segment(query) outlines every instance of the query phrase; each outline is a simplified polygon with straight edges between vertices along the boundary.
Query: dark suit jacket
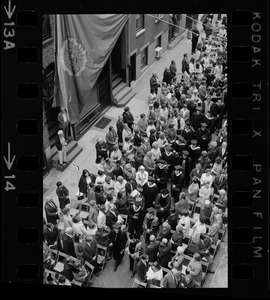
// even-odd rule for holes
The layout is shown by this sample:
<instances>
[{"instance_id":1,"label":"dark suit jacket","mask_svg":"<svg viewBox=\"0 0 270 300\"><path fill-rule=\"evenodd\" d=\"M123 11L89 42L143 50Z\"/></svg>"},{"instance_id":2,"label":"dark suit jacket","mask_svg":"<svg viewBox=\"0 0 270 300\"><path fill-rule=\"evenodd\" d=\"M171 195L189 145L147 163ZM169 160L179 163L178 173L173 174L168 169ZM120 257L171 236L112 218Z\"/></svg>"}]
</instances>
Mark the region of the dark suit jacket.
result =
<instances>
[{"instance_id":1,"label":"dark suit jacket","mask_svg":"<svg viewBox=\"0 0 270 300\"><path fill-rule=\"evenodd\" d=\"M163 247L159 247L159 250L157 255L158 261L162 267L168 268L168 263L170 262L171 258L171 247L172 247L170 242L168 242L168 245Z\"/></svg>"},{"instance_id":2,"label":"dark suit jacket","mask_svg":"<svg viewBox=\"0 0 270 300\"><path fill-rule=\"evenodd\" d=\"M117 213L116 216L110 211L108 210L106 214L106 225L110 227L110 229L111 229L113 225L117 222L118 218L117 217Z\"/></svg>"},{"instance_id":3,"label":"dark suit jacket","mask_svg":"<svg viewBox=\"0 0 270 300\"><path fill-rule=\"evenodd\" d=\"M158 241L153 242L155 243L149 243L146 248L146 254L148 255L149 261L149 262L153 262L157 261L157 253L159 248L160 242Z\"/></svg>"},{"instance_id":4,"label":"dark suit jacket","mask_svg":"<svg viewBox=\"0 0 270 300\"><path fill-rule=\"evenodd\" d=\"M90 247L86 241L83 242L83 253L85 260L91 263L93 257L97 255L97 243L95 239L93 239L90 243Z\"/></svg>"},{"instance_id":5,"label":"dark suit jacket","mask_svg":"<svg viewBox=\"0 0 270 300\"><path fill-rule=\"evenodd\" d=\"M178 216L177 212L173 214L168 216L167 220L170 225L171 225L171 229L174 230L175 230L178 222Z\"/></svg>"},{"instance_id":6,"label":"dark suit jacket","mask_svg":"<svg viewBox=\"0 0 270 300\"><path fill-rule=\"evenodd\" d=\"M57 241L59 232L58 228L55 225L52 231L50 231L47 227L46 230L44 232L44 237L48 243L48 245L52 245Z\"/></svg>"},{"instance_id":7,"label":"dark suit jacket","mask_svg":"<svg viewBox=\"0 0 270 300\"><path fill-rule=\"evenodd\" d=\"M148 264L146 265L140 260L139 260L136 267L137 268L137 272L138 278L140 281L145 281L146 279L146 274L148 270Z\"/></svg>"},{"instance_id":8,"label":"dark suit jacket","mask_svg":"<svg viewBox=\"0 0 270 300\"><path fill-rule=\"evenodd\" d=\"M218 194L218 190L223 189L227 190L227 177L223 177L220 181L220 175L217 175L214 180L213 185L214 189L214 193Z\"/></svg>"},{"instance_id":9,"label":"dark suit jacket","mask_svg":"<svg viewBox=\"0 0 270 300\"><path fill-rule=\"evenodd\" d=\"M217 156L221 157L223 159L227 157L227 148L223 155L222 154L222 147L220 147L222 146L218 147L217 154Z\"/></svg>"},{"instance_id":10,"label":"dark suit jacket","mask_svg":"<svg viewBox=\"0 0 270 300\"><path fill-rule=\"evenodd\" d=\"M45 210L47 222L49 222L55 225L57 223L56 220L59 219L58 213L57 215L55 214L57 211L57 206L53 200L53 206L49 205L51 204L45 203Z\"/></svg>"},{"instance_id":11,"label":"dark suit jacket","mask_svg":"<svg viewBox=\"0 0 270 300\"><path fill-rule=\"evenodd\" d=\"M65 234L63 236L63 249L65 253L72 256L76 258L74 243L73 239Z\"/></svg>"},{"instance_id":12,"label":"dark suit jacket","mask_svg":"<svg viewBox=\"0 0 270 300\"><path fill-rule=\"evenodd\" d=\"M129 126L133 124L134 120L134 119L133 115L129 112L130 113L126 112L122 112L124 113L122 114L124 123L127 123Z\"/></svg>"}]
</instances>

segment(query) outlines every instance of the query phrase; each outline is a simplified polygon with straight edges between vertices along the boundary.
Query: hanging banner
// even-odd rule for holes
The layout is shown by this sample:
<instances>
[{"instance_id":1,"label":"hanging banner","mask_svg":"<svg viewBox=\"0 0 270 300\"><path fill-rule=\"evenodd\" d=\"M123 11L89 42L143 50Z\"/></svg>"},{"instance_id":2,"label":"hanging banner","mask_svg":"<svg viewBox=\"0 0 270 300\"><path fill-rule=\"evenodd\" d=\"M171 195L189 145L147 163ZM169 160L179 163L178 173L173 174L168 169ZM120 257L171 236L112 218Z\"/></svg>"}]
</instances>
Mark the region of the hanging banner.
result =
<instances>
[{"instance_id":1,"label":"hanging banner","mask_svg":"<svg viewBox=\"0 0 270 300\"><path fill-rule=\"evenodd\" d=\"M89 14L87 15L56 15L55 22L55 61L56 63L53 107L64 106L67 110L69 119L72 124L79 122L79 115L87 101L91 101L90 95L91 91L95 84L121 33L128 19L128 15L120 14Z\"/></svg>"}]
</instances>

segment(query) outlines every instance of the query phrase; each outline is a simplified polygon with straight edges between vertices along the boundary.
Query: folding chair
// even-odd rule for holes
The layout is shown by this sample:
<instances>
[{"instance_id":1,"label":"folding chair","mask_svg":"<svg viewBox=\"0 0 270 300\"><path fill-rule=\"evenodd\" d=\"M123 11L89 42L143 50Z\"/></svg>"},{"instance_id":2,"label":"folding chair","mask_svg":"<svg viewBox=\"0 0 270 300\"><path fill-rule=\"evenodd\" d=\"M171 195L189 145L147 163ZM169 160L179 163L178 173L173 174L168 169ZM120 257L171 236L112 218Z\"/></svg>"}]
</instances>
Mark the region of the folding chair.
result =
<instances>
[{"instance_id":1,"label":"folding chair","mask_svg":"<svg viewBox=\"0 0 270 300\"><path fill-rule=\"evenodd\" d=\"M217 241L216 245L212 245L209 252L210 254L213 258L213 260L215 256L218 251L220 246L220 242L222 241L218 240Z\"/></svg>"},{"instance_id":2,"label":"folding chair","mask_svg":"<svg viewBox=\"0 0 270 300\"><path fill-rule=\"evenodd\" d=\"M89 271L91 275L90 274L90 278L92 278L94 270L94 266L88 262L86 260L85 263L85 268Z\"/></svg>"},{"instance_id":3,"label":"folding chair","mask_svg":"<svg viewBox=\"0 0 270 300\"><path fill-rule=\"evenodd\" d=\"M54 249L50 249L50 252L52 256L52 262L53 266L55 266L58 260L58 250Z\"/></svg>"},{"instance_id":4,"label":"folding chair","mask_svg":"<svg viewBox=\"0 0 270 300\"><path fill-rule=\"evenodd\" d=\"M196 221L199 220L200 210L202 205L200 203L196 203L194 210L193 217Z\"/></svg>"},{"instance_id":5,"label":"folding chair","mask_svg":"<svg viewBox=\"0 0 270 300\"><path fill-rule=\"evenodd\" d=\"M70 257L70 256L60 251L58 251L58 254L57 261L53 269L55 271L59 273L62 273L64 269L64 262L66 258Z\"/></svg>"},{"instance_id":6,"label":"folding chair","mask_svg":"<svg viewBox=\"0 0 270 300\"><path fill-rule=\"evenodd\" d=\"M188 207L189 212L189 216L192 218L194 213L195 204L196 203L188 199L188 201L189 209Z\"/></svg>"},{"instance_id":7,"label":"folding chair","mask_svg":"<svg viewBox=\"0 0 270 300\"><path fill-rule=\"evenodd\" d=\"M77 281L73 279L71 282L72 286L82 286L82 283Z\"/></svg>"},{"instance_id":8,"label":"folding chair","mask_svg":"<svg viewBox=\"0 0 270 300\"><path fill-rule=\"evenodd\" d=\"M126 214L120 214L120 215L124 220L124 224L123 225L127 226L128 215Z\"/></svg>"},{"instance_id":9,"label":"folding chair","mask_svg":"<svg viewBox=\"0 0 270 300\"><path fill-rule=\"evenodd\" d=\"M107 259L107 247L103 246L99 244L97 244L98 251L97 262L97 263L103 265L101 266L103 272Z\"/></svg>"},{"instance_id":10,"label":"folding chair","mask_svg":"<svg viewBox=\"0 0 270 300\"><path fill-rule=\"evenodd\" d=\"M226 231L227 230L219 229L218 234L219 235L218 239L221 241L223 241Z\"/></svg>"},{"instance_id":11,"label":"folding chair","mask_svg":"<svg viewBox=\"0 0 270 300\"><path fill-rule=\"evenodd\" d=\"M82 211L90 213L89 212L90 208L90 204L87 202L83 200L80 202L79 209L79 211L82 212Z\"/></svg>"},{"instance_id":12,"label":"folding chair","mask_svg":"<svg viewBox=\"0 0 270 300\"><path fill-rule=\"evenodd\" d=\"M169 271L171 270L165 267L162 267L163 273L163 278L167 273L171 272Z\"/></svg>"},{"instance_id":13,"label":"folding chair","mask_svg":"<svg viewBox=\"0 0 270 300\"><path fill-rule=\"evenodd\" d=\"M209 263L202 260L201 259L202 269L202 277L201 286L202 288L205 281L206 277L209 264Z\"/></svg>"}]
</instances>

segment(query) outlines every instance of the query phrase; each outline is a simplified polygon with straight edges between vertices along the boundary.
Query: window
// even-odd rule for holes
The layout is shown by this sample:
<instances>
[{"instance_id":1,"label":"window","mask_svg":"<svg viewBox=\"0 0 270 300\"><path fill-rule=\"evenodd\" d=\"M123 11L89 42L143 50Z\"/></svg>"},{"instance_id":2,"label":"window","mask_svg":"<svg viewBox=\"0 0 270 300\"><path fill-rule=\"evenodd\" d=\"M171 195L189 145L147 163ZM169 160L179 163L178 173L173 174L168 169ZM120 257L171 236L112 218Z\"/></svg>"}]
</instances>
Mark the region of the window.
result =
<instances>
[{"instance_id":1,"label":"window","mask_svg":"<svg viewBox=\"0 0 270 300\"><path fill-rule=\"evenodd\" d=\"M42 15L42 37L43 41L44 41L52 37L52 31L50 22L50 18L49 15Z\"/></svg>"},{"instance_id":2,"label":"window","mask_svg":"<svg viewBox=\"0 0 270 300\"><path fill-rule=\"evenodd\" d=\"M148 47L145 47L141 52L141 69L143 69L147 64L147 59Z\"/></svg>"},{"instance_id":3,"label":"window","mask_svg":"<svg viewBox=\"0 0 270 300\"><path fill-rule=\"evenodd\" d=\"M160 35L156 40L156 45L155 49L157 47L161 47L161 45L162 35Z\"/></svg>"},{"instance_id":4,"label":"window","mask_svg":"<svg viewBox=\"0 0 270 300\"><path fill-rule=\"evenodd\" d=\"M155 14L156 20L155 18L155 23L159 22L160 20L158 19L163 19L164 14Z\"/></svg>"},{"instance_id":5,"label":"window","mask_svg":"<svg viewBox=\"0 0 270 300\"><path fill-rule=\"evenodd\" d=\"M144 29L144 15L142 14L137 14L136 17L136 30L137 32L143 29Z\"/></svg>"}]
</instances>

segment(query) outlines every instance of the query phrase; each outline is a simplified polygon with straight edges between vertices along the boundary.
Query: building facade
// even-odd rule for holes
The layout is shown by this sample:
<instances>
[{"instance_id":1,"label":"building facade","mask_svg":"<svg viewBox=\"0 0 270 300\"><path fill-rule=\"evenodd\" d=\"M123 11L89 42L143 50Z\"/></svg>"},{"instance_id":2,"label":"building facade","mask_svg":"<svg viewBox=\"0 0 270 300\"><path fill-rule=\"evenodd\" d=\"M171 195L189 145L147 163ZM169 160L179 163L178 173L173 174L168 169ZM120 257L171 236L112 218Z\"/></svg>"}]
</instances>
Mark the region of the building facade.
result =
<instances>
[{"instance_id":1,"label":"building facade","mask_svg":"<svg viewBox=\"0 0 270 300\"><path fill-rule=\"evenodd\" d=\"M109 58L104 66L93 90L91 101L85 106L80 114L80 118L79 122L70 126L70 131L72 138L77 141L96 121L110 107L114 104L123 89L128 89L132 90L132 82L138 80L149 67L167 50L169 42L169 24L170 18L169 14L130 14ZM43 53L42 57L43 61L43 135L44 161L44 174L48 173L52 165L51 160L52 155L55 150L54 144L58 129L57 116L61 107L52 107L54 95L55 50L54 47L54 31L55 15L43 15ZM182 14L176 14L177 25L182 28L176 28L175 34L182 34L186 25L186 15Z\"/></svg>"}]
</instances>

